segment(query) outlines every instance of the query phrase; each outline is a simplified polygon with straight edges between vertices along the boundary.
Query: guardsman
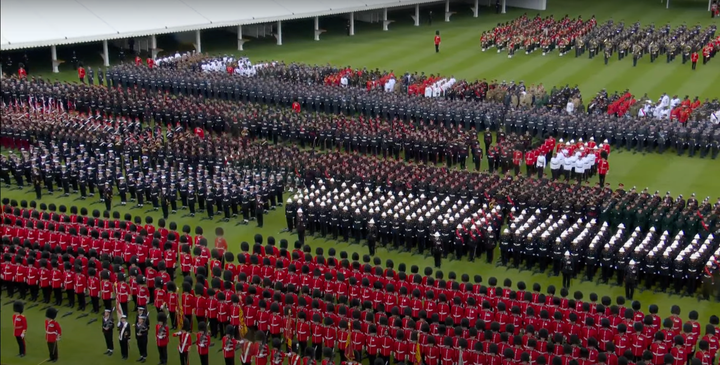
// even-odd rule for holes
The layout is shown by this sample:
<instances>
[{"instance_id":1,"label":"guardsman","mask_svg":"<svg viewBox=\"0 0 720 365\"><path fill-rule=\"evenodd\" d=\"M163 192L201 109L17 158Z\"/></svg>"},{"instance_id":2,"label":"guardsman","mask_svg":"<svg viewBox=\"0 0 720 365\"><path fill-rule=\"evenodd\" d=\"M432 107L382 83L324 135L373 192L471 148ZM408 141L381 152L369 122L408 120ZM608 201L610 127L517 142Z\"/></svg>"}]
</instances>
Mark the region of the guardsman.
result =
<instances>
[{"instance_id":1,"label":"guardsman","mask_svg":"<svg viewBox=\"0 0 720 365\"><path fill-rule=\"evenodd\" d=\"M210 335L207 329L206 322L202 321L198 323L198 331L196 335L196 343L201 365L208 365L209 348L211 346L210 339Z\"/></svg>"},{"instance_id":2,"label":"guardsman","mask_svg":"<svg viewBox=\"0 0 720 365\"><path fill-rule=\"evenodd\" d=\"M13 315L12 319L14 331L14 336L18 344L19 350L18 357L24 357L26 354L26 350L25 337L27 330L27 322L26 318L23 314L24 310L24 306L23 302L19 301L15 301L13 304Z\"/></svg>"},{"instance_id":3,"label":"guardsman","mask_svg":"<svg viewBox=\"0 0 720 365\"><path fill-rule=\"evenodd\" d=\"M695 70L696 68L699 57L699 56L698 52L694 50L691 55L690 58L692 65L692 70Z\"/></svg>"},{"instance_id":4,"label":"guardsman","mask_svg":"<svg viewBox=\"0 0 720 365\"><path fill-rule=\"evenodd\" d=\"M49 307L46 311L45 330L45 336L49 352L49 362L57 362L58 358L58 343L61 339L62 331L61 327L58 322L55 321L58 311L53 307Z\"/></svg>"},{"instance_id":5,"label":"guardsman","mask_svg":"<svg viewBox=\"0 0 720 365\"><path fill-rule=\"evenodd\" d=\"M191 327L190 320L186 318L183 322L182 326L182 330L173 334L173 337L179 337L178 350L181 365L189 365L189 351L192 346L193 342L190 331L191 331Z\"/></svg>"},{"instance_id":6,"label":"guardsman","mask_svg":"<svg viewBox=\"0 0 720 365\"><path fill-rule=\"evenodd\" d=\"M435 47L436 53L439 53L439 48L441 41L440 33L439 30L436 30L434 40Z\"/></svg>"}]
</instances>

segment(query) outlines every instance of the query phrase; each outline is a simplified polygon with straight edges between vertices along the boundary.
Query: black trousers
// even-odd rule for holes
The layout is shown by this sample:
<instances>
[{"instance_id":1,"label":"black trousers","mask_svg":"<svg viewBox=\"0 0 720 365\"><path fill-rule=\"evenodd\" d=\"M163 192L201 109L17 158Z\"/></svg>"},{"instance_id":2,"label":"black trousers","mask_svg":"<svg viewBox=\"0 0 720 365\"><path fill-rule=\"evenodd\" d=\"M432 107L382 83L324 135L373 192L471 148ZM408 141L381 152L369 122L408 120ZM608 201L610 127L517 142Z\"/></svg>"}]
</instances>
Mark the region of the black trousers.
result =
<instances>
[{"instance_id":1,"label":"black trousers","mask_svg":"<svg viewBox=\"0 0 720 365\"><path fill-rule=\"evenodd\" d=\"M181 365L188 365L189 363L189 354L190 353L186 352L185 353L179 352L180 362Z\"/></svg>"},{"instance_id":2,"label":"black trousers","mask_svg":"<svg viewBox=\"0 0 720 365\"><path fill-rule=\"evenodd\" d=\"M562 284L564 288L570 288L570 286L572 275L568 273L563 273L562 276Z\"/></svg>"},{"instance_id":3,"label":"black trousers","mask_svg":"<svg viewBox=\"0 0 720 365\"><path fill-rule=\"evenodd\" d=\"M120 342L121 354L122 358L128 358L128 344L129 340L127 339L121 339Z\"/></svg>"},{"instance_id":4,"label":"black trousers","mask_svg":"<svg viewBox=\"0 0 720 365\"><path fill-rule=\"evenodd\" d=\"M104 338L106 343L106 349L109 350L113 351L114 349L113 334L112 330L108 331L103 331Z\"/></svg>"},{"instance_id":5,"label":"black trousers","mask_svg":"<svg viewBox=\"0 0 720 365\"><path fill-rule=\"evenodd\" d=\"M625 297L628 299L633 299L634 294L635 290L635 284L633 283L627 283L626 281L625 288Z\"/></svg>"},{"instance_id":6,"label":"black trousers","mask_svg":"<svg viewBox=\"0 0 720 365\"><path fill-rule=\"evenodd\" d=\"M235 364L234 357L229 357L231 358L225 358L225 364L228 365L233 365Z\"/></svg>"},{"instance_id":7,"label":"black trousers","mask_svg":"<svg viewBox=\"0 0 720 365\"><path fill-rule=\"evenodd\" d=\"M52 288L49 286L47 287L42 287L41 289L43 296L43 303L48 304L50 303L51 295Z\"/></svg>"},{"instance_id":8,"label":"black trousers","mask_svg":"<svg viewBox=\"0 0 720 365\"><path fill-rule=\"evenodd\" d=\"M49 352L49 356L50 360L57 360L58 358L58 349L57 342L47 342L47 344Z\"/></svg>"},{"instance_id":9,"label":"black trousers","mask_svg":"<svg viewBox=\"0 0 720 365\"><path fill-rule=\"evenodd\" d=\"M209 355L207 354L200 354L199 357L200 357L200 361L201 365L208 365L209 363L209 358L208 360Z\"/></svg>"},{"instance_id":10,"label":"black trousers","mask_svg":"<svg viewBox=\"0 0 720 365\"><path fill-rule=\"evenodd\" d=\"M103 299L103 305L105 310L112 310L112 308L111 299Z\"/></svg>"},{"instance_id":11,"label":"black trousers","mask_svg":"<svg viewBox=\"0 0 720 365\"><path fill-rule=\"evenodd\" d=\"M82 311L84 311L86 307L86 297L84 292L80 292L82 293L76 293L78 302L78 309Z\"/></svg>"},{"instance_id":12,"label":"black trousers","mask_svg":"<svg viewBox=\"0 0 720 365\"><path fill-rule=\"evenodd\" d=\"M143 359L147 357L147 350L148 340L147 336L140 336L136 338L136 340L137 344L140 355Z\"/></svg>"},{"instance_id":13,"label":"black trousers","mask_svg":"<svg viewBox=\"0 0 720 365\"><path fill-rule=\"evenodd\" d=\"M437 43L435 46L436 53L439 53L439 46Z\"/></svg>"},{"instance_id":14,"label":"black trousers","mask_svg":"<svg viewBox=\"0 0 720 365\"><path fill-rule=\"evenodd\" d=\"M55 305L60 306L62 303L62 288L53 288L53 290L55 301Z\"/></svg>"},{"instance_id":15,"label":"black trousers","mask_svg":"<svg viewBox=\"0 0 720 365\"><path fill-rule=\"evenodd\" d=\"M158 346L159 360L160 363L162 364L166 364L167 362L167 346Z\"/></svg>"},{"instance_id":16,"label":"black trousers","mask_svg":"<svg viewBox=\"0 0 720 365\"><path fill-rule=\"evenodd\" d=\"M24 338L20 336L15 336L16 340L18 344L19 350L18 354L23 355L27 354L26 353L26 347Z\"/></svg>"}]
</instances>

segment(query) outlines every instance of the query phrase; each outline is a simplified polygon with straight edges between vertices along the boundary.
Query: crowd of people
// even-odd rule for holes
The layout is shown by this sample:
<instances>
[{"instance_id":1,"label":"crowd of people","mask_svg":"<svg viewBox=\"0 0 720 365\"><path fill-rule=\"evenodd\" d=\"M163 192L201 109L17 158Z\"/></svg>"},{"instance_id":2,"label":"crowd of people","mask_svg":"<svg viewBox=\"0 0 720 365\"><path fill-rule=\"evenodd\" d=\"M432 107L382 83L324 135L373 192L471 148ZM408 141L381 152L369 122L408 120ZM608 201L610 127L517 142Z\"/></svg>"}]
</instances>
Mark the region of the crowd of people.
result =
<instances>
[{"instance_id":1,"label":"crowd of people","mask_svg":"<svg viewBox=\"0 0 720 365\"><path fill-rule=\"evenodd\" d=\"M626 305L626 297L612 298L574 292L549 286L544 293L540 284L513 283L508 278L501 283L494 277L460 275L426 268L421 275L419 267L372 258L343 252L316 250L297 241L291 251L285 239L276 246L275 238L256 235L254 244L241 243L238 255L228 252L223 230L218 227L214 247L210 249L201 229L192 237L188 226L179 232L175 223L142 224L118 216L103 218L74 213L78 208L55 207L7 201L3 201L3 219L15 222L3 226L2 284L9 298L29 299L29 308L43 305L46 310L45 333L51 360L58 361L58 343L63 335L58 308L67 300L67 306L84 312L103 313L98 328L104 334L107 355L113 356L117 337L123 359L129 358L129 340L135 338L141 362L145 362L153 326L149 314L150 305L157 311L154 335L161 363L167 363L171 336L178 337L177 348L181 364L187 363L191 349L196 348L202 364L207 364L212 342L219 340L226 364L234 364L238 354L242 363L283 363L284 359L333 362L338 351L344 364L357 364L367 359L372 363L421 364L550 363L575 362L609 364L639 363L684 365L688 362L710 365L716 362L718 319L714 314L706 326L699 324L697 311L690 311L684 322L679 305L672 306L670 318L661 319L658 305L649 304L646 315L638 300ZM24 303L17 300L13 306L15 329L20 355L26 355L25 335L32 330L23 315ZM133 323L129 318L131 302L137 312ZM175 275L183 275L182 286L175 285ZM587 226L581 236L594 229Z\"/></svg>"}]
</instances>

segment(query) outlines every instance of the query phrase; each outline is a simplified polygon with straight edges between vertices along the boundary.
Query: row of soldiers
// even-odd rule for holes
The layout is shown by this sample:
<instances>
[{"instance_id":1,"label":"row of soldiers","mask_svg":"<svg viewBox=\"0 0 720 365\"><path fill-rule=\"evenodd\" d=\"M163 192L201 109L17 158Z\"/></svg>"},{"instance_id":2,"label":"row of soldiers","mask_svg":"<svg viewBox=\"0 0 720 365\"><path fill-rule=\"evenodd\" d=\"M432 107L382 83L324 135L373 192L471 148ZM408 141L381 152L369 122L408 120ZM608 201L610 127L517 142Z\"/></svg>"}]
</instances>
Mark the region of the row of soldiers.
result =
<instances>
[{"instance_id":1,"label":"row of soldiers","mask_svg":"<svg viewBox=\"0 0 720 365\"><path fill-rule=\"evenodd\" d=\"M681 309L673 305L670 318L661 321L656 304L650 306L646 317L639 302L627 305L624 296L614 302L607 296L601 299L592 292L586 302L582 292L574 292L574 299L568 298L569 290L563 288L557 297L554 286L547 287L547 295L534 283L531 290L519 281L514 291L512 281L507 279L500 285L494 276L485 285L478 274L471 283L469 275L449 273L447 282L442 272L427 268L424 277L418 274L419 268L400 264L396 272L392 260L383 267L378 257L372 264L370 258L353 255L351 263L345 251L337 259L333 249L325 258L321 249L314 258L309 252L303 262L294 251L291 262L287 250L278 251L269 250L250 256L263 261L236 265L230 259L224 269L220 261L206 280L203 270L183 280L182 294L183 312L176 313L182 320L173 336L177 337L181 363L186 363L192 344L196 345L202 363L206 363L212 336L223 335L221 350L228 364L234 363L237 348L242 349L241 358L245 363L248 355L282 364L284 356L270 351L270 336L273 350L279 351L284 338L288 357L298 357L292 351L305 353L309 362L335 358L332 349L337 347L349 365L366 356L384 363L393 359L399 364L420 348L415 364L443 359L448 362L463 356L464 350L491 357L499 355L498 346L508 347L510 337L516 345L527 341L527 346L516 346L506 355L509 362L521 352L531 352L538 358L555 354L553 346L562 346L565 357L589 358L589 353L573 355L572 346L586 346L595 351L592 356L624 356L628 359L673 352L677 365L684 364L698 343L697 358L712 364L715 352L717 317L712 317L703 338L696 311L690 311L686 323L680 317ZM166 361L173 314L173 306L168 305L169 315L165 315L165 301L155 302L157 321L155 332L161 362ZM112 265L106 256L99 276L93 266L87 272L108 288L108 306L113 302L109 295L125 284L122 264ZM46 332L52 359L62 332L56 320L57 310L52 307L47 313ZM130 325L126 315L118 311L118 337L123 355L127 354ZM109 355L114 348L112 312L108 307L101 320ZM36 250L22 248L5 238L3 249L17 254L18 262L35 259ZM140 308L135 322L142 336L149 337L152 330L150 320ZM178 298L174 282L167 282L167 293L159 276L160 285L154 288L156 296L170 294ZM274 269L275 284L270 277L247 276L244 271L249 269ZM252 349L236 333L258 338L259 347ZM129 272L144 287L144 276L131 264ZM50 254L46 247L40 256L70 258L71 252ZM147 339L137 338L140 356L146 355ZM311 278L312 292L294 283ZM15 318L23 319L23 306L14 305ZM15 334L20 345L27 329L25 325L23 331ZM192 334L195 318L198 323L198 332ZM626 333L631 321L635 334ZM556 328L550 317L564 324ZM653 341L653 352L648 352L651 337ZM629 346L635 338L640 338L636 346ZM583 340L576 332L589 334ZM209 311L211 300L217 310ZM228 325L218 328L207 323ZM207 304L208 311L196 303ZM672 352L665 343L674 344ZM279 265L270 266L273 258ZM484 363L480 359L467 363ZM521 304L529 310L520 311ZM184 312L186 304L191 312Z\"/></svg>"},{"instance_id":2,"label":"row of soldiers","mask_svg":"<svg viewBox=\"0 0 720 365\"><path fill-rule=\"evenodd\" d=\"M587 50L590 58L605 53L606 61L616 52L619 60L632 56L634 65L645 55L649 55L651 63L665 54L667 63L673 61L675 57L682 56L683 64L691 60L691 54L701 52L707 44L714 41L716 26L712 25L704 28L699 25L690 28L683 24L673 30L669 24L656 30L654 23L642 28L639 22L630 25L620 22L616 24L611 20L584 37L576 39L575 45L577 58Z\"/></svg>"},{"instance_id":3,"label":"row of soldiers","mask_svg":"<svg viewBox=\"0 0 720 365\"><path fill-rule=\"evenodd\" d=\"M208 136L204 138L189 132L181 132L156 151L141 151L142 144L131 141L121 145L114 154L133 166L135 159L144 166L164 166L167 159L181 163L185 167L203 165L213 174L216 165L248 166L252 169L272 167L276 171L285 171L285 184L288 184L287 174L294 174L295 180L310 182L317 177L334 177L338 179L351 179L359 183L386 187L390 189L412 189L418 195L428 191L455 192L463 191L479 199L487 190L491 195L508 196L518 199L514 186L496 185L502 180L498 175L486 174L472 174L452 169L442 169L423 164L406 163L395 160L384 160L375 156L364 156L360 154L315 153L284 146L271 147L260 144L243 145L242 139L228 136ZM49 119L47 113L36 116L29 114L7 115L5 125L11 129L22 129L33 134L35 128L47 127L53 139L71 135L76 140L59 141L54 144L59 147L68 142L68 149L80 149L79 144L84 144L89 155L105 153L117 146L105 144L113 135L99 129L88 131L87 135L72 135L70 131L75 130L82 119L55 116ZM581 202L575 210L572 196L568 196L568 210L583 214L594 205L585 199L577 199ZM22 175L33 172L28 162L20 160L13 163L22 163L23 168L15 170L20 182L28 179ZM578 192L591 196L596 192L604 192L604 186L597 190L580 186ZM488 152L493 135L486 132L485 147ZM543 192L543 198L555 195L550 193L555 186L548 183L549 191ZM11 169L17 165L5 165L8 179ZM497 140L506 140L504 133L500 133ZM482 152L481 147L475 146L475 153ZM559 206L565 205L565 201L556 201ZM487 154L495 160L496 155ZM52 145L46 140L46 146ZM106 171L106 175L114 173Z\"/></svg>"},{"instance_id":4,"label":"row of soldiers","mask_svg":"<svg viewBox=\"0 0 720 365\"><path fill-rule=\"evenodd\" d=\"M3 101L10 106L32 100L30 106L37 111L77 109L97 116L81 126L82 133L87 128L102 128L114 131L112 115L132 121L132 128L137 129L153 120L161 125L172 124L191 129L198 127L218 132L226 131L237 137L246 129L253 135L277 140L279 135L311 146L319 134L316 130L314 136L307 130L290 128L291 124L314 119L337 120L359 120L352 117L332 117L334 105L327 117L311 116L307 112L293 113L280 106L266 109L262 105L213 100L198 103L195 96L180 96L170 99L136 90L117 90L93 89L82 86L66 84L49 85L42 80L28 81L5 79L3 83ZM480 103L472 115L437 114L433 112L412 121L415 128L422 128L422 121L435 121L449 132L453 124L478 131L487 128L494 130L511 128L522 133L529 131L532 136L554 135L569 139L594 138L599 141L606 139L612 144L622 146L640 144L661 151L673 145L679 151L694 147L711 148L715 154L720 144L720 133L716 125L708 121L700 121L683 124L668 124L645 118L637 118L635 123L628 124L626 119L607 114L600 119L581 113L569 114L552 109L521 109L507 110L500 104ZM360 106L365 121L378 118L392 126L394 119L407 120L407 114L403 109L401 114L391 103L374 106ZM551 102L560 104L563 99L577 96L577 89L567 87L551 91ZM10 128L3 128L3 134L23 138ZM513 93L525 93L523 84L512 86ZM510 106L516 99L506 93L505 102ZM698 108L698 113L718 103L706 101L707 107ZM606 104L593 104L591 110L602 110ZM114 143L123 143L123 139L116 135ZM412 130L411 125L404 122L406 132ZM428 133L433 136L428 122Z\"/></svg>"}]
</instances>

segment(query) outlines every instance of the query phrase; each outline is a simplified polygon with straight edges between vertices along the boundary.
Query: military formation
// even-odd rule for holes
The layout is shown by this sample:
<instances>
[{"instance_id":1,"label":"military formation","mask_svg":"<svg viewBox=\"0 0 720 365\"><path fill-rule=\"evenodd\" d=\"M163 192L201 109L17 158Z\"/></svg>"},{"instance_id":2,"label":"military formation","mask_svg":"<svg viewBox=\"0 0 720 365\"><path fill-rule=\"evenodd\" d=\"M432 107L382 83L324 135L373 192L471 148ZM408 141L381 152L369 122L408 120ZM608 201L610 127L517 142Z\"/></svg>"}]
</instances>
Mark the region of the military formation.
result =
<instances>
[{"instance_id":1,"label":"military formation","mask_svg":"<svg viewBox=\"0 0 720 365\"><path fill-rule=\"evenodd\" d=\"M673 29L669 24L657 29L653 23L643 28L639 22L627 26L624 22L616 23L610 21L582 38L578 38L575 43L576 53L578 57L587 50L590 58L604 53L607 62L616 52L618 61L632 57L634 66L643 56L652 63L664 56L666 63L672 62L677 58L682 58L682 64L692 61L692 55L709 51L707 58L703 63L707 63L720 47L720 39L716 38L716 26L712 25L705 28L699 26L689 27L683 24Z\"/></svg>"},{"instance_id":2,"label":"military formation","mask_svg":"<svg viewBox=\"0 0 720 365\"><path fill-rule=\"evenodd\" d=\"M669 24L658 29L652 24L642 27L639 22L629 25L623 22L615 23L612 19L599 25L594 17L584 22L581 17L572 20L567 16L556 21L552 16L542 18L538 15L532 18L524 14L512 21L501 24L491 30L482 33L480 41L482 52L495 47L498 53L506 51L510 59L519 50L524 50L528 54L541 49L544 56L556 50L560 57L574 51L576 59L587 53L590 59L603 55L606 65L616 52L619 61L625 58L632 58L634 67L643 56L652 63L664 56L666 63L670 63L680 57L683 65L689 62L696 63L702 55L703 65L710 61L720 49L720 37L716 36L717 26L713 25L703 28L698 25L691 28L684 24L673 29Z\"/></svg>"},{"instance_id":3,"label":"military formation","mask_svg":"<svg viewBox=\"0 0 720 365\"><path fill-rule=\"evenodd\" d=\"M551 174L535 176L539 170L522 152L534 148L529 134L499 133L485 142L491 170L501 174L471 173L454 167L463 167L461 156L447 156L441 165L425 163L423 154L412 155L407 160L356 151L318 153L311 150L248 141L248 136L234 137L230 134L208 134L173 129L166 132L136 128L136 121L87 119L76 113L44 112L29 113L27 104L20 111L4 110L5 126L10 130L22 130L26 139L11 140L12 146L21 148L21 152L2 159L4 184L23 186L31 180L38 196L52 192L91 194L91 188L101 191L107 211L111 211L113 196L120 196L120 205L135 197L138 205L146 204L169 214L187 207L193 215L195 202L213 217L216 211L225 220L242 215L242 222L255 218L261 226L264 212L282 204L284 191L302 188L286 207L290 231L301 226L303 236L319 234L351 240L366 239L371 218L377 226L375 242L385 246L437 253L441 256L474 258L491 245L495 247L500 240L496 217L484 218L487 225L466 221L479 213L475 208L484 205L482 214L501 211L500 222L507 220L511 209L544 209L555 217L567 215L573 219L597 219L617 225L617 218L638 210L645 213L629 223L646 231L651 228L672 234L682 231L708 236L717 230L717 204L713 207L707 198L702 204L689 204L688 208L663 205L660 209L651 195L620 191L614 193L605 186L578 184L599 169L593 166L598 157L594 156L585 174L585 165L559 160L562 171L554 171L556 154L549 162ZM569 158L595 146L595 142L556 142L549 140L543 143L542 155L557 153ZM414 195L413 204L423 204L423 210L409 212L405 205L381 207L380 200L361 195L366 191L374 193L379 190L402 203L399 193ZM304 191L319 183L319 179L327 182L329 189L319 185L311 192ZM474 147L474 161L483 150L478 142ZM522 165L528 165L528 177L519 176ZM296 207L307 211L299 223ZM121 134L125 139L119 145L112 142ZM650 225L650 215L663 217ZM674 224L686 220L682 226L667 226L664 222ZM441 228L439 241L435 236L435 227ZM33 143L33 149L24 148L25 143ZM492 233L496 238L482 240ZM83 128L87 133L72 133ZM452 234L462 226L461 234Z\"/></svg>"},{"instance_id":4,"label":"military formation","mask_svg":"<svg viewBox=\"0 0 720 365\"><path fill-rule=\"evenodd\" d=\"M229 93L207 89L207 84L198 90L194 84L189 91L184 83L158 87L156 80L136 84L132 73L119 83L120 74L110 75L113 84L123 86L122 90L89 87L69 84L51 84L41 80L3 79L3 100L8 108L26 101L32 110L61 111L77 110L93 117L93 128L114 117L132 121L137 128L145 128L155 121L155 127L171 125L188 129L199 127L214 132L228 132L234 136L241 136L246 131L253 137L295 141L305 146L340 146L352 144L367 150L384 151L399 143L406 147L434 150L465 149L473 147L463 136L489 128L494 131L503 129L530 133L534 137L558 136L566 139L607 141L614 146L642 146L648 151L663 151L672 146L681 154L691 150L715 157L720 150L720 130L709 119L709 112L718 106L718 101L693 102L694 107L685 109L686 123L666 123L649 116L633 117L634 123L628 123L625 111L639 108L635 99L620 100L627 94L603 94L604 98L586 107L577 88L552 88L546 101L551 108L523 108L532 99L539 100L533 91L543 88L504 82L484 93L498 102L468 103L457 97L453 103L459 106L472 107L461 112L407 109L387 100L383 94L362 94L366 97L377 97L377 101L328 99L319 95L302 100L286 93L291 87L270 96L242 91ZM261 78L238 77L233 81L265 83ZM289 106L294 103L304 110L296 113ZM145 72L146 68L131 66L130 71ZM657 109L671 108L671 101L667 106L659 101ZM346 89L318 86L342 93ZM177 94L168 99L160 90ZM4 135L16 133L10 128L3 128ZM431 103L434 98L411 99ZM620 101L628 105L620 108L612 107ZM115 143L123 143L124 139L116 135ZM670 117L674 113L664 112L658 115ZM127 88L131 83L141 88ZM568 109L571 102L572 113Z\"/></svg>"},{"instance_id":5,"label":"military formation","mask_svg":"<svg viewBox=\"0 0 720 365\"><path fill-rule=\"evenodd\" d=\"M388 260L383 267L380 258L319 249L312 255L310 246L297 242L291 252L285 239L276 248L274 238L256 235L253 247L244 241L236 257L230 252L219 255L224 233L219 229L215 247L209 251L206 238L150 224L138 225L122 219L108 220L109 225L83 214L66 213L58 209L4 200L3 218L39 226L4 225L3 234L2 286L12 300L14 331L20 356L26 355L25 336L33 331L25 319L23 302L30 294L28 309L49 302L49 291L67 294L69 308L76 304L70 299L90 294L93 313L103 313L97 328L104 334L107 356L114 356L116 335L123 361L129 359L131 341L137 345L138 363L147 362L149 337L153 335L161 365L168 363L168 347L177 345L179 364L188 365L192 352L196 352L201 364L209 364L210 348L215 344L227 364L274 363L334 363L338 351L342 365L359 365L364 358L375 364L512 363L517 356L527 363L534 357L541 363L580 360L590 362L623 364L630 361L682 365L692 358L695 365L713 364L717 349L718 316L712 314L703 332L697 311L691 310L684 322L679 305L671 305L669 318L661 319L658 305L649 305L645 315L641 302L632 299L635 282L655 279L642 273L634 259L613 269L626 286L626 297L588 295L568 289L573 272L583 265L568 251L552 264L560 267L568 283L558 291L551 284L543 294L541 285L490 278L485 282L481 275L447 273L427 267L421 275L420 268ZM572 241L574 245L591 247L610 236L607 246L631 251L634 258L655 252L670 256L683 246L683 237L628 230L621 224L613 235L608 225L592 221L544 218L542 211L516 211L509 230L524 238L526 233ZM57 362L63 333L59 323L74 312L62 314L46 304L45 334L50 362ZM503 210L468 203L457 211L461 219L498 218ZM374 196L396 208L423 209L425 199L392 194ZM141 249L153 229L152 240L182 247L159 257L150 249L147 262L143 251L127 254L133 248ZM116 237L86 251L81 239L102 230ZM60 221L69 226L77 224L87 231L63 241L67 234L43 223ZM708 235L695 253L682 248L678 253L706 257L714 238ZM42 241L47 231L61 236L61 240L31 243L35 234ZM179 289L169 269L178 265L184 275ZM345 189L362 201L371 192L351 187ZM200 251L191 256L184 251L191 241ZM318 190L324 200L334 202L333 193L324 195L322 185ZM153 324L147 314L151 305L157 313ZM137 313L130 320L129 303L134 302ZM452 208L436 217L449 218L457 208ZM435 247L442 247L442 235L435 233ZM371 241L377 232L370 222L368 234ZM520 253L519 263L533 258ZM442 200L459 206L462 201ZM87 325L99 321L94 315ZM440 248L432 253L441 258ZM83 312L77 319L91 316Z\"/></svg>"}]
</instances>

